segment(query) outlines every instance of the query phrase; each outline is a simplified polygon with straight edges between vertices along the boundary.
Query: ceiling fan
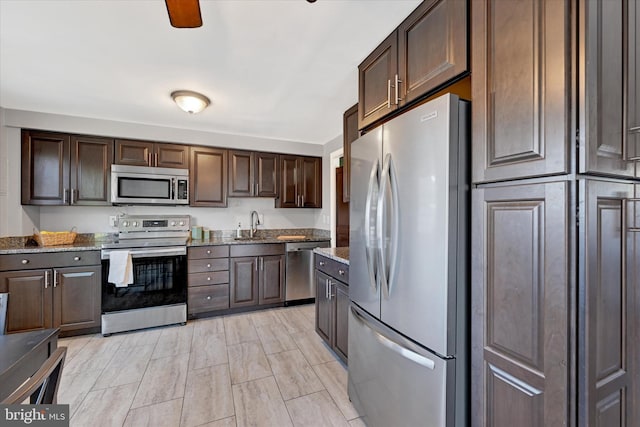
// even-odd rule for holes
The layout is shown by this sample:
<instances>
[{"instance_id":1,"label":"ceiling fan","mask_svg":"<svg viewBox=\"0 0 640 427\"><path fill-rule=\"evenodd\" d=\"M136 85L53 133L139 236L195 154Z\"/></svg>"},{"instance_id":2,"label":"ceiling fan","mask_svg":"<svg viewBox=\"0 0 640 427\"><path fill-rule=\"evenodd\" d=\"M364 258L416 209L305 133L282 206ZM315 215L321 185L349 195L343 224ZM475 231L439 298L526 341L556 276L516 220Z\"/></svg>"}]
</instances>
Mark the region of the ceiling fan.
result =
<instances>
[{"instance_id":1,"label":"ceiling fan","mask_svg":"<svg viewBox=\"0 0 640 427\"><path fill-rule=\"evenodd\" d=\"M202 21L200 9L199 0L165 0L166 5L171 25L176 28L196 28L202 26Z\"/></svg>"}]
</instances>

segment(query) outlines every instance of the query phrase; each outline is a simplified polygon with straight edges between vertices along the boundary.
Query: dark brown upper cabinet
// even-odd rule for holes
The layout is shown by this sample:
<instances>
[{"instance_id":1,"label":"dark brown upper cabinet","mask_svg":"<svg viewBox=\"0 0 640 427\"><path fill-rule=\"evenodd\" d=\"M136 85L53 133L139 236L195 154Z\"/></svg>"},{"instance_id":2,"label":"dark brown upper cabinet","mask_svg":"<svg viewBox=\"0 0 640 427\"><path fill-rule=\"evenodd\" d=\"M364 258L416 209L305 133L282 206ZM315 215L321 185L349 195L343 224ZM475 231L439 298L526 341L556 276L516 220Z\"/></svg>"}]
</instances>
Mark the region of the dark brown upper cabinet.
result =
<instances>
[{"instance_id":1,"label":"dark brown upper cabinet","mask_svg":"<svg viewBox=\"0 0 640 427\"><path fill-rule=\"evenodd\" d=\"M150 141L116 139L115 144L115 164L141 166L147 166L173 168L189 168L189 146L187 145L164 143L157 143Z\"/></svg>"},{"instance_id":2,"label":"dark brown upper cabinet","mask_svg":"<svg viewBox=\"0 0 640 427\"><path fill-rule=\"evenodd\" d=\"M276 179L278 155L273 153L265 153L237 150L229 150L229 197L276 197L277 189L277 181Z\"/></svg>"},{"instance_id":3,"label":"dark brown upper cabinet","mask_svg":"<svg viewBox=\"0 0 640 427\"><path fill-rule=\"evenodd\" d=\"M472 113L473 167L472 180L479 183L509 179L566 173L569 167L569 141L573 140L570 130L569 110L571 97L570 72L570 42L568 1L519 0L503 2L474 2L471 27L473 44Z\"/></svg>"},{"instance_id":4,"label":"dark brown upper cabinet","mask_svg":"<svg viewBox=\"0 0 640 427\"><path fill-rule=\"evenodd\" d=\"M108 138L70 135L61 133L40 131L22 130L22 187L21 192L23 205L110 205L110 169L113 158L113 140Z\"/></svg>"},{"instance_id":5,"label":"dark brown upper cabinet","mask_svg":"<svg viewBox=\"0 0 640 427\"><path fill-rule=\"evenodd\" d=\"M342 198L344 203L348 203L350 199L350 178L351 156L351 143L358 139L359 135L358 126L358 104L356 104L343 113L343 169L344 167L343 175Z\"/></svg>"},{"instance_id":6,"label":"dark brown upper cabinet","mask_svg":"<svg viewBox=\"0 0 640 427\"><path fill-rule=\"evenodd\" d=\"M280 155L279 186L279 194L276 200L276 207L281 208L322 208L322 159L318 157L299 156L287 155Z\"/></svg>"},{"instance_id":7,"label":"dark brown upper cabinet","mask_svg":"<svg viewBox=\"0 0 640 427\"><path fill-rule=\"evenodd\" d=\"M640 13L637 0L622 0L614 2L602 1L580 1L579 34L578 40L584 41L580 46L579 57L585 59L585 67L579 67L579 97L581 101L579 119L579 172L626 177L636 177L635 163L640 159L640 94L638 46L640 42Z\"/></svg>"},{"instance_id":8,"label":"dark brown upper cabinet","mask_svg":"<svg viewBox=\"0 0 640 427\"><path fill-rule=\"evenodd\" d=\"M421 98L455 78L468 71L468 17L467 2L459 0L427 0L422 3L401 23L399 27L382 42L359 66L359 99L358 128L363 129L390 113Z\"/></svg>"},{"instance_id":9,"label":"dark brown upper cabinet","mask_svg":"<svg viewBox=\"0 0 640 427\"><path fill-rule=\"evenodd\" d=\"M191 146L190 163L190 206L215 207L227 207L227 161L227 150L207 147Z\"/></svg>"}]
</instances>

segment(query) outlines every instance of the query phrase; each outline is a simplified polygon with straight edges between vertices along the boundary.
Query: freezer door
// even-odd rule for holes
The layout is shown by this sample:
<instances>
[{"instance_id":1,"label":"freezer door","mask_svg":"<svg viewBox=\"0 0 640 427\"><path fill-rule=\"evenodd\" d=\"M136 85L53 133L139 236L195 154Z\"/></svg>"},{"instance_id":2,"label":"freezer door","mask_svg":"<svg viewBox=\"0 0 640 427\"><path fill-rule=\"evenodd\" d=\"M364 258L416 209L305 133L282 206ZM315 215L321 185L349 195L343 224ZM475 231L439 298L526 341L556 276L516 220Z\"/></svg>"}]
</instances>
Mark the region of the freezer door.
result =
<instances>
[{"instance_id":1,"label":"freezer door","mask_svg":"<svg viewBox=\"0 0 640 427\"><path fill-rule=\"evenodd\" d=\"M457 289L457 265L466 265L466 254L457 254L459 240L464 238L463 234L459 235L458 216L465 207L457 205L466 199L467 183L458 181L458 100L456 96L445 95L404 114L385 124L383 136L383 165L380 188L380 202L378 208L378 232L381 285L383 293L381 305L381 321L442 356L455 355L456 309L456 291L464 292L465 282Z\"/></svg>"},{"instance_id":2,"label":"freezer door","mask_svg":"<svg viewBox=\"0 0 640 427\"><path fill-rule=\"evenodd\" d=\"M380 169L380 157L382 150L382 128L376 128L351 144L351 185L350 208L350 270L349 291L350 299L376 317L380 316L380 290L376 277L376 214Z\"/></svg>"},{"instance_id":3,"label":"freezer door","mask_svg":"<svg viewBox=\"0 0 640 427\"><path fill-rule=\"evenodd\" d=\"M441 359L402 337L352 305L349 320L349 358L348 391L350 399L368 427L406 426L441 427L454 425L455 397L454 399L455 359Z\"/></svg>"}]
</instances>

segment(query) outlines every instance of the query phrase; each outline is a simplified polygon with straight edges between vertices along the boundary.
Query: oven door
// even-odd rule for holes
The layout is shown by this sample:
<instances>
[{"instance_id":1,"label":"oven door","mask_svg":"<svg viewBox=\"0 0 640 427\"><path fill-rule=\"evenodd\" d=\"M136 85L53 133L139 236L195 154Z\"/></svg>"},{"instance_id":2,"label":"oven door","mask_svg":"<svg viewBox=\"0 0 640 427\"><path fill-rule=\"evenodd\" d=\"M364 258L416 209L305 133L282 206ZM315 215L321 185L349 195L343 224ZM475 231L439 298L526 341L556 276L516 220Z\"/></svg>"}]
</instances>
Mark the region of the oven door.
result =
<instances>
[{"instance_id":1,"label":"oven door","mask_svg":"<svg viewBox=\"0 0 640 427\"><path fill-rule=\"evenodd\" d=\"M123 287L117 287L112 283L108 283L109 271L109 250L102 250L102 314L119 311L186 303L187 297L187 259L185 247L170 248L132 249L133 283Z\"/></svg>"}]
</instances>

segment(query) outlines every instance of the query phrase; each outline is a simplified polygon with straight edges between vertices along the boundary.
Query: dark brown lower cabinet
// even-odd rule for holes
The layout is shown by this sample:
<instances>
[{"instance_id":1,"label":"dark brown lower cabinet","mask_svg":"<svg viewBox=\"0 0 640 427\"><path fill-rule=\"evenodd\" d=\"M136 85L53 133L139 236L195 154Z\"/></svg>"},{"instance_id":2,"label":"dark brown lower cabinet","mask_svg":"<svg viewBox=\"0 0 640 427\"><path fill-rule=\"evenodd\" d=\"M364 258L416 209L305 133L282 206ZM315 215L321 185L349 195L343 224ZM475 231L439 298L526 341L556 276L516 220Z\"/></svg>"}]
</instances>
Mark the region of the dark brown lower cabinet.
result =
<instances>
[{"instance_id":1,"label":"dark brown lower cabinet","mask_svg":"<svg viewBox=\"0 0 640 427\"><path fill-rule=\"evenodd\" d=\"M581 204L578 252L580 262L579 281L584 288L579 291L578 331L579 425L592 426L637 426L640 422L638 416L640 377L640 342L639 338L640 288L640 235L636 230L640 224L640 204L633 200L638 193L640 185L591 179L579 180L579 192Z\"/></svg>"},{"instance_id":2,"label":"dark brown lower cabinet","mask_svg":"<svg viewBox=\"0 0 640 427\"><path fill-rule=\"evenodd\" d=\"M473 426L565 426L571 409L570 392L571 367L569 334L572 329L571 315L573 286L569 257L572 239L568 207L571 195L569 181L476 188L472 192L472 272L472 370L471 391L472 411L471 418Z\"/></svg>"},{"instance_id":3,"label":"dark brown lower cabinet","mask_svg":"<svg viewBox=\"0 0 640 427\"><path fill-rule=\"evenodd\" d=\"M315 266L316 302L316 331L321 337L346 364L348 357L348 326L349 294L348 284L342 281L348 277L348 266L339 262L316 254ZM330 274L338 272L339 279Z\"/></svg>"},{"instance_id":4,"label":"dark brown lower cabinet","mask_svg":"<svg viewBox=\"0 0 640 427\"><path fill-rule=\"evenodd\" d=\"M284 303L284 269L285 257L283 244L249 244L245 245L230 246L230 307L247 307L259 305Z\"/></svg>"},{"instance_id":5,"label":"dark brown lower cabinet","mask_svg":"<svg viewBox=\"0 0 640 427\"><path fill-rule=\"evenodd\" d=\"M221 245L219 246L196 246L188 248L188 292L187 303L189 316L220 310L228 309L230 304L229 291L229 246Z\"/></svg>"},{"instance_id":6,"label":"dark brown lower cabinet","mask_svg":"<svg viewBox=\"0 0 640 427\"><path fill-rule=\"evenodd\" d=\"M7 317L7 333L53 328L60 328L61 332L100 327L101 320L101 266L70 267L0 272L0 292L9 292L9 299Z\"/></svg>"}]
</instances>

